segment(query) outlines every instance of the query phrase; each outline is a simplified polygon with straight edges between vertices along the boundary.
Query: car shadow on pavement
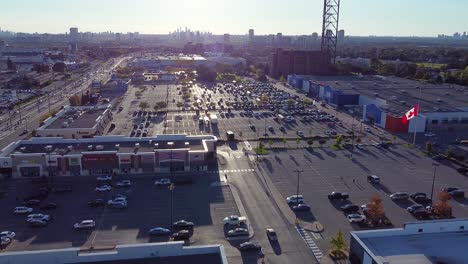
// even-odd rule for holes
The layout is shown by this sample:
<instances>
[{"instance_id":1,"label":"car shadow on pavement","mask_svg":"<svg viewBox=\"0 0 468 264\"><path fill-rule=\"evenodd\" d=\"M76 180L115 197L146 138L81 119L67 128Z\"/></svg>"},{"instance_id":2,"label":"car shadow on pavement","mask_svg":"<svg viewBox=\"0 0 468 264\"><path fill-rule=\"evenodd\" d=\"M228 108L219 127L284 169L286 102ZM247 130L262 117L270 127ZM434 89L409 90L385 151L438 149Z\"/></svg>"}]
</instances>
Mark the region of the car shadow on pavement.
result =
<instances>
[{"instance_id":1,"label":"car shadow on pavement","mask_svg":"<svg viewBox=\"0 0 468 264\"><path fill-rule=\"evenodd\" d=\"M269 172L273 172L274 170L271 162L269 158L264 158L263 161L263 165L264 163Z\"/></svg>"},{"instance_id":2,"label":"car shadow on pavement","mask_svg":"<svg viewBox=\"0 0 468 264\"><path fill-rule=\"evenodd\" d=\"M464 205L468 205L468 199L465 197L461 197L457 198L453 198L455 201L459 203Z\"/></svg>"},{"instance_id":3,"label":"car shadow on pavement","mask_svg":"<svg viewBox=\"0 0 468 264\"><path fill-rule=\"evenodd\" d=\"M395 204L404 209L408 208L408 207L413 205L416 203L411 202L413 201L407 200L403 200L401 201L394 201Z\"/></svg>"},{"instance_id":4,"label":"car shadow on pavement","mask_svg":"<svg viewBox=\"0 0 468 264\"><path fill-rule=\"evenodd\" d=\"M372 186L378 190L383 192L389 195L393 192L385 186L385 185L381 183L379 184L371 183Z\"/></svg>"},{"instance_id":5,"label":"car shadow on pavement","mask_svg":"<svg viewBox=\"0 0 468 264\"><path fill-rule=\"evenodd\" d=\"M360 162L355 159L351 159L352 162L364 170L364 171L369 172L370 170Z\"/></svg>"},{"instance_id":6,"label":"car shadow on pavement","mask_svg":"<svg viewBox=\"0 0 468 264\"><path fill-rule=\"evenodd\" d=\"M325 148L322 149L324 153L333 158L335 158L338 156L332 151L328 150Z\"/></svg>"},{"instance_id":7,"label":"car shadow on pavement","mask_svg":"<svg viewBox=\"0 0 468 264\"><path fill-rule=\"evenodd\" d=\"M289 158L297 165L299 165L299 164L294 156L290 155L289 154Z\"/></svg>"},{"instance_id":8,"label":"car shadow on pavement","mask_svg":"<svg viewBox=\"0 0 468 264\"><path fill-rule=\"evenodd\" d=\"M329 200L330 204L332 204L332 205L336 210L341 211L341 207L348 204L352 204L352 202L348 200Z\"/></svg>"},{"instance_id":9,"label":"car shadow on pavement","mask_svg":"<svg viewBox=\"0 0 468 264\"><path fill-rule=\"evenodd\" d=\"M325 159L322 154L320 154L319 150L318 152L319 148L317 148L314 150L307 149L307 152L311 155L313 155L322 160L324 160Z\"/></svg>"},{"instance_id":10,"label":"car shadow on pavement","mask_svg":"<svg viewBox=\"0 0 468 264\"><path fill-rule=\"evenodd\" d=\"M272 249L273 249L273 252L277 255L281 255L282 253L282 249L280 243L278 241L274 241L270 240L270 244Z\"/></svg>"}]
</instances>

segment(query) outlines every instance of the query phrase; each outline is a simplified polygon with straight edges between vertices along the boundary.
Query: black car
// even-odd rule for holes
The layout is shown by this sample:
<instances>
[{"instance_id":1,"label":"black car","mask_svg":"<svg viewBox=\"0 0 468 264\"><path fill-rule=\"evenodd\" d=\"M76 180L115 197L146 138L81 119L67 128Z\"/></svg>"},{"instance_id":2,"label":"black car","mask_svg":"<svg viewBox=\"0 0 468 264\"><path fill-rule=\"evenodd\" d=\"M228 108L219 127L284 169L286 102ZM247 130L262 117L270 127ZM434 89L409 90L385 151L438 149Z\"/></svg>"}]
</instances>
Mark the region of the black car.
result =
<instances>
[{"instance_id":1,"label":"black car","mask_svg":"<svg viewBox=\"0 0 468 264\"><path fill-rule=\"evenodd\" d=\"M342 205L341 210L345 213L355 213L359 211L359 209L360 209L358 205L352 204L347 204L343 206Z\"/></svg>"},{"instance_id":2,"label":"black car","mask_svg":"<svg viewBox=\"0 0 468 264\"><path fill-rule=\"evenodd\" d=\"M310 211L311 209L309 205L305 204L299 204L292 207L293 212L294 211Z\"/></svg>"},{"instance_id":3,"label":"black car","mask_svg":"<svg viewBox=\"0 0 468 264\"><path fill-rule=\"evenodd\" d=\"M251 242L246 242L241 244L240 245L239 250L242 251L261 250L261 246L258 244Z\"/></svg>"},{"instance_id":4,"label":"black car","mask_svg":"<svg viewBox=\"0 0 468 264\"><path fill-rule=\"evenodd\" d=\"M414 211L413 210L412 214L415 218L420 219L426 219L430 217L431 215L432 214L425 209L419 209Z\"/></svg>"},{"instance_id":5,"label":"black car","mask_svg":"<svg viewBox=\"0 0 468 264\"><path fill-rule=\"evenodd\" d=\"M457 169L457 172L461 173L463 175L468 176L468 168L462 167L461 167Z\"/></svg>"},{"instance_id":6,"label":"black car","mask_svg":"<svg viewBox=\"0 0 468 264\"><path fill-rule=\"evenodd\" d=\"M43 204L40 208L40 209L47 210L53 209L57 208L57 204L52 202L48 202L50 203Z\"/></svg>"},{"instance_id":7,"label":"black car","mask_svg":"<svg viewBox=\"0 0 468 264\"><path fill-rule=\"evenodd\" d=\"M93 207L103 206L104 204L104 200L102 199L96 199L88 202L88 206Z\"/></svg>"},{"instance_id":8,"label":"black car","mask_svg":"<svg viewBox=\"0 0 468 264\"><path fill-rule=\"evenodd\" d=\"M184 220L180 220L178 221L173 223L173 226L179 228L185 229L189 228L193 228L194 227L194 223L192 222L188 222Z\"/></svg>"},{"instance_id":9,"label":"black car","mask_svg":"<svg viewBox=\"0 0 468 264\"><path fill-rule=\"evenodd\" d=\"M426 193L422 192L417 192L410 195L410 196L413 200L415 197L422 196L427 197Z\"/></svg>"},{"instance_id":10,"label":"black car","mask_svg":"<svg viewBox=\"0 0 468 264\"><path fill-rule=\"evenodd\" d=\"M333 192L332 193L328 195L328 199L331 200L335 200L339 199L344 200L349 198L349 195L347 193Z\"/></svg>"},{"instance_id":11,"label":"black car","mask_svg":"<svg viewBox=\"0 0 468 264\"><path fill-rule=\"evenodd\" d=\"M173 234L173 239L176 241L185 240L190 238L190 234L189 230L182 230L178 232Z\"/></svg>"},{"instance_id":12,"label":"black car","mask_svg":"<svg viewBox=\"0 0 468 264\"><path fill-rule=\"evenodd\" d=\"M38 199L29 199L31 200L26 200L23 204L23 205L28 206L36 206L40 204L40 200Z\"/></svg>"},{"instance_id":13,"label":"black car","mask_svg":"<svg viewBox=\"0 0 468 264\"><path fill-rule=\"evenodd\" d=\"M423 195L420 195L416 196L412 197L412 198L416 203L420 204L424 204L431 203L432 201L431 199Z\"/></svg>"}]
</instances>

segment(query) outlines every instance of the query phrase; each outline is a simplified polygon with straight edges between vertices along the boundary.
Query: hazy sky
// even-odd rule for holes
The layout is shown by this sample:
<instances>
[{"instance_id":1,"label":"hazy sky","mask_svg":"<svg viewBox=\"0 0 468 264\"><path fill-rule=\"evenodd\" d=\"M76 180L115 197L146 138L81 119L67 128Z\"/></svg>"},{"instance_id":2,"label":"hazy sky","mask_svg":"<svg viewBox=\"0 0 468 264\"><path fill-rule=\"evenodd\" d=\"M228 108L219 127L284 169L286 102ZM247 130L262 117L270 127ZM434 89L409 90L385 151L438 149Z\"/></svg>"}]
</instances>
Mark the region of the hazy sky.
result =
<instances>
[{"instance_id":1,"label":"hazy sky","mask_svg":"<svg viewBox=\"0 0 468 264\"><path fill-rule=\"evenodd\" d=\"M69 27L76 26L81 31L93 31L98 32L107 31L122 32L137 31L141 33L167 33L179 27L188 27L195 30L210 31L216 34L228 33L235 34L247 34L248 28L254 28L256 34L273 34L279 32L286 34L309 34L321 31L323 0L0 0L0 27L4 30L20 32L37 32L62 33L68 31ZM355 35L434 36L441 33L450 34L457 32L468 31L468 0L341 0L340 28L345 30L347 35Z\"/></svg>"}]
</instances>

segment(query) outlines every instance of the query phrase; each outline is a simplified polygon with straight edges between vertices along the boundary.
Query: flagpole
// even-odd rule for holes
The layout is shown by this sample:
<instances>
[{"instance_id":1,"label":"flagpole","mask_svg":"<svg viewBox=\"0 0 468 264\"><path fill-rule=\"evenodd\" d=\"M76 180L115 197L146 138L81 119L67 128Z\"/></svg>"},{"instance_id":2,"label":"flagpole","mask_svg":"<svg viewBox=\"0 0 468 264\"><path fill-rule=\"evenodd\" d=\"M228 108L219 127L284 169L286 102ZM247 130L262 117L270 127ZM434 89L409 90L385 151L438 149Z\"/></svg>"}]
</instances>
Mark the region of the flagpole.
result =
<instances>
[{"instance_id":1,"label":"flagpole","mask_svg":"<svg viewBox=\"0 0 468 264\"><path fill-rule=\"evenodd\" d=\"M419 86L419 90L420 90L419 96L417 102L417 116L420 111L419 105L422 94L422 90L421 86ZM413 145L415 145L416 139L416 124L415 122L414 132L413 141ZM416 115L415 117L417 117Z\"/></svg>"}]
</instances>

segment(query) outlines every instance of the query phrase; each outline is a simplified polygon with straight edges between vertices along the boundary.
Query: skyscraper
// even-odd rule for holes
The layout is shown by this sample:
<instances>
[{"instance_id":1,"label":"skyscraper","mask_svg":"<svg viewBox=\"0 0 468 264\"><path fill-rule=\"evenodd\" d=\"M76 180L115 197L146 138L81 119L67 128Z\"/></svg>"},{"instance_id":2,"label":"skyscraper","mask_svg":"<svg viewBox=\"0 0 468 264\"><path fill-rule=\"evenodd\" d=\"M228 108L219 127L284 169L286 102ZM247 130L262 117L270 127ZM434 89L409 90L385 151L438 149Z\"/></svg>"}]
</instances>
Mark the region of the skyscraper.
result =
<instances>
[{"instance_id":1,"label":"skyscraper","mask_svg":"<svg viewBox=\"0 0 468 264\"><path fill-rule=\"evenodd\" d=\"M224 35L223 39L224 43L229 43L230 41L230 34L224 34Z\"/></svg>"},{"instance_id":2,"label":"skyscraper","mask_svg":"<svg viewBox=\"0 0 468 264\"><path fill-rule=\"evenodd\" d=\"M253 42L254 36L254 29L249 29L249 42Z\"/></svg>"},{"instance_id":3,"label":"skyscraper","mask_svg":"<svg viewBox=\"0 0 468 264\"><path fill-rule=\"evenodd\" d=\"M78 33L78 28L74 27L71 27L69 30L69 34L71 39L73 40L77 40L78 39L79 31Z\"/></svg>"},{"instance_id":4,"label":"skyscraper","mask_svg":"<svg viewBox=\"0 0 468 264\"><path fill-rule=\"evenodd\" d=\"M345 31L343 30L339 30L337 34L337 40L339 45L340 41L342 43L344 41L345 35Z\"/></svg>"}]
</instances>

